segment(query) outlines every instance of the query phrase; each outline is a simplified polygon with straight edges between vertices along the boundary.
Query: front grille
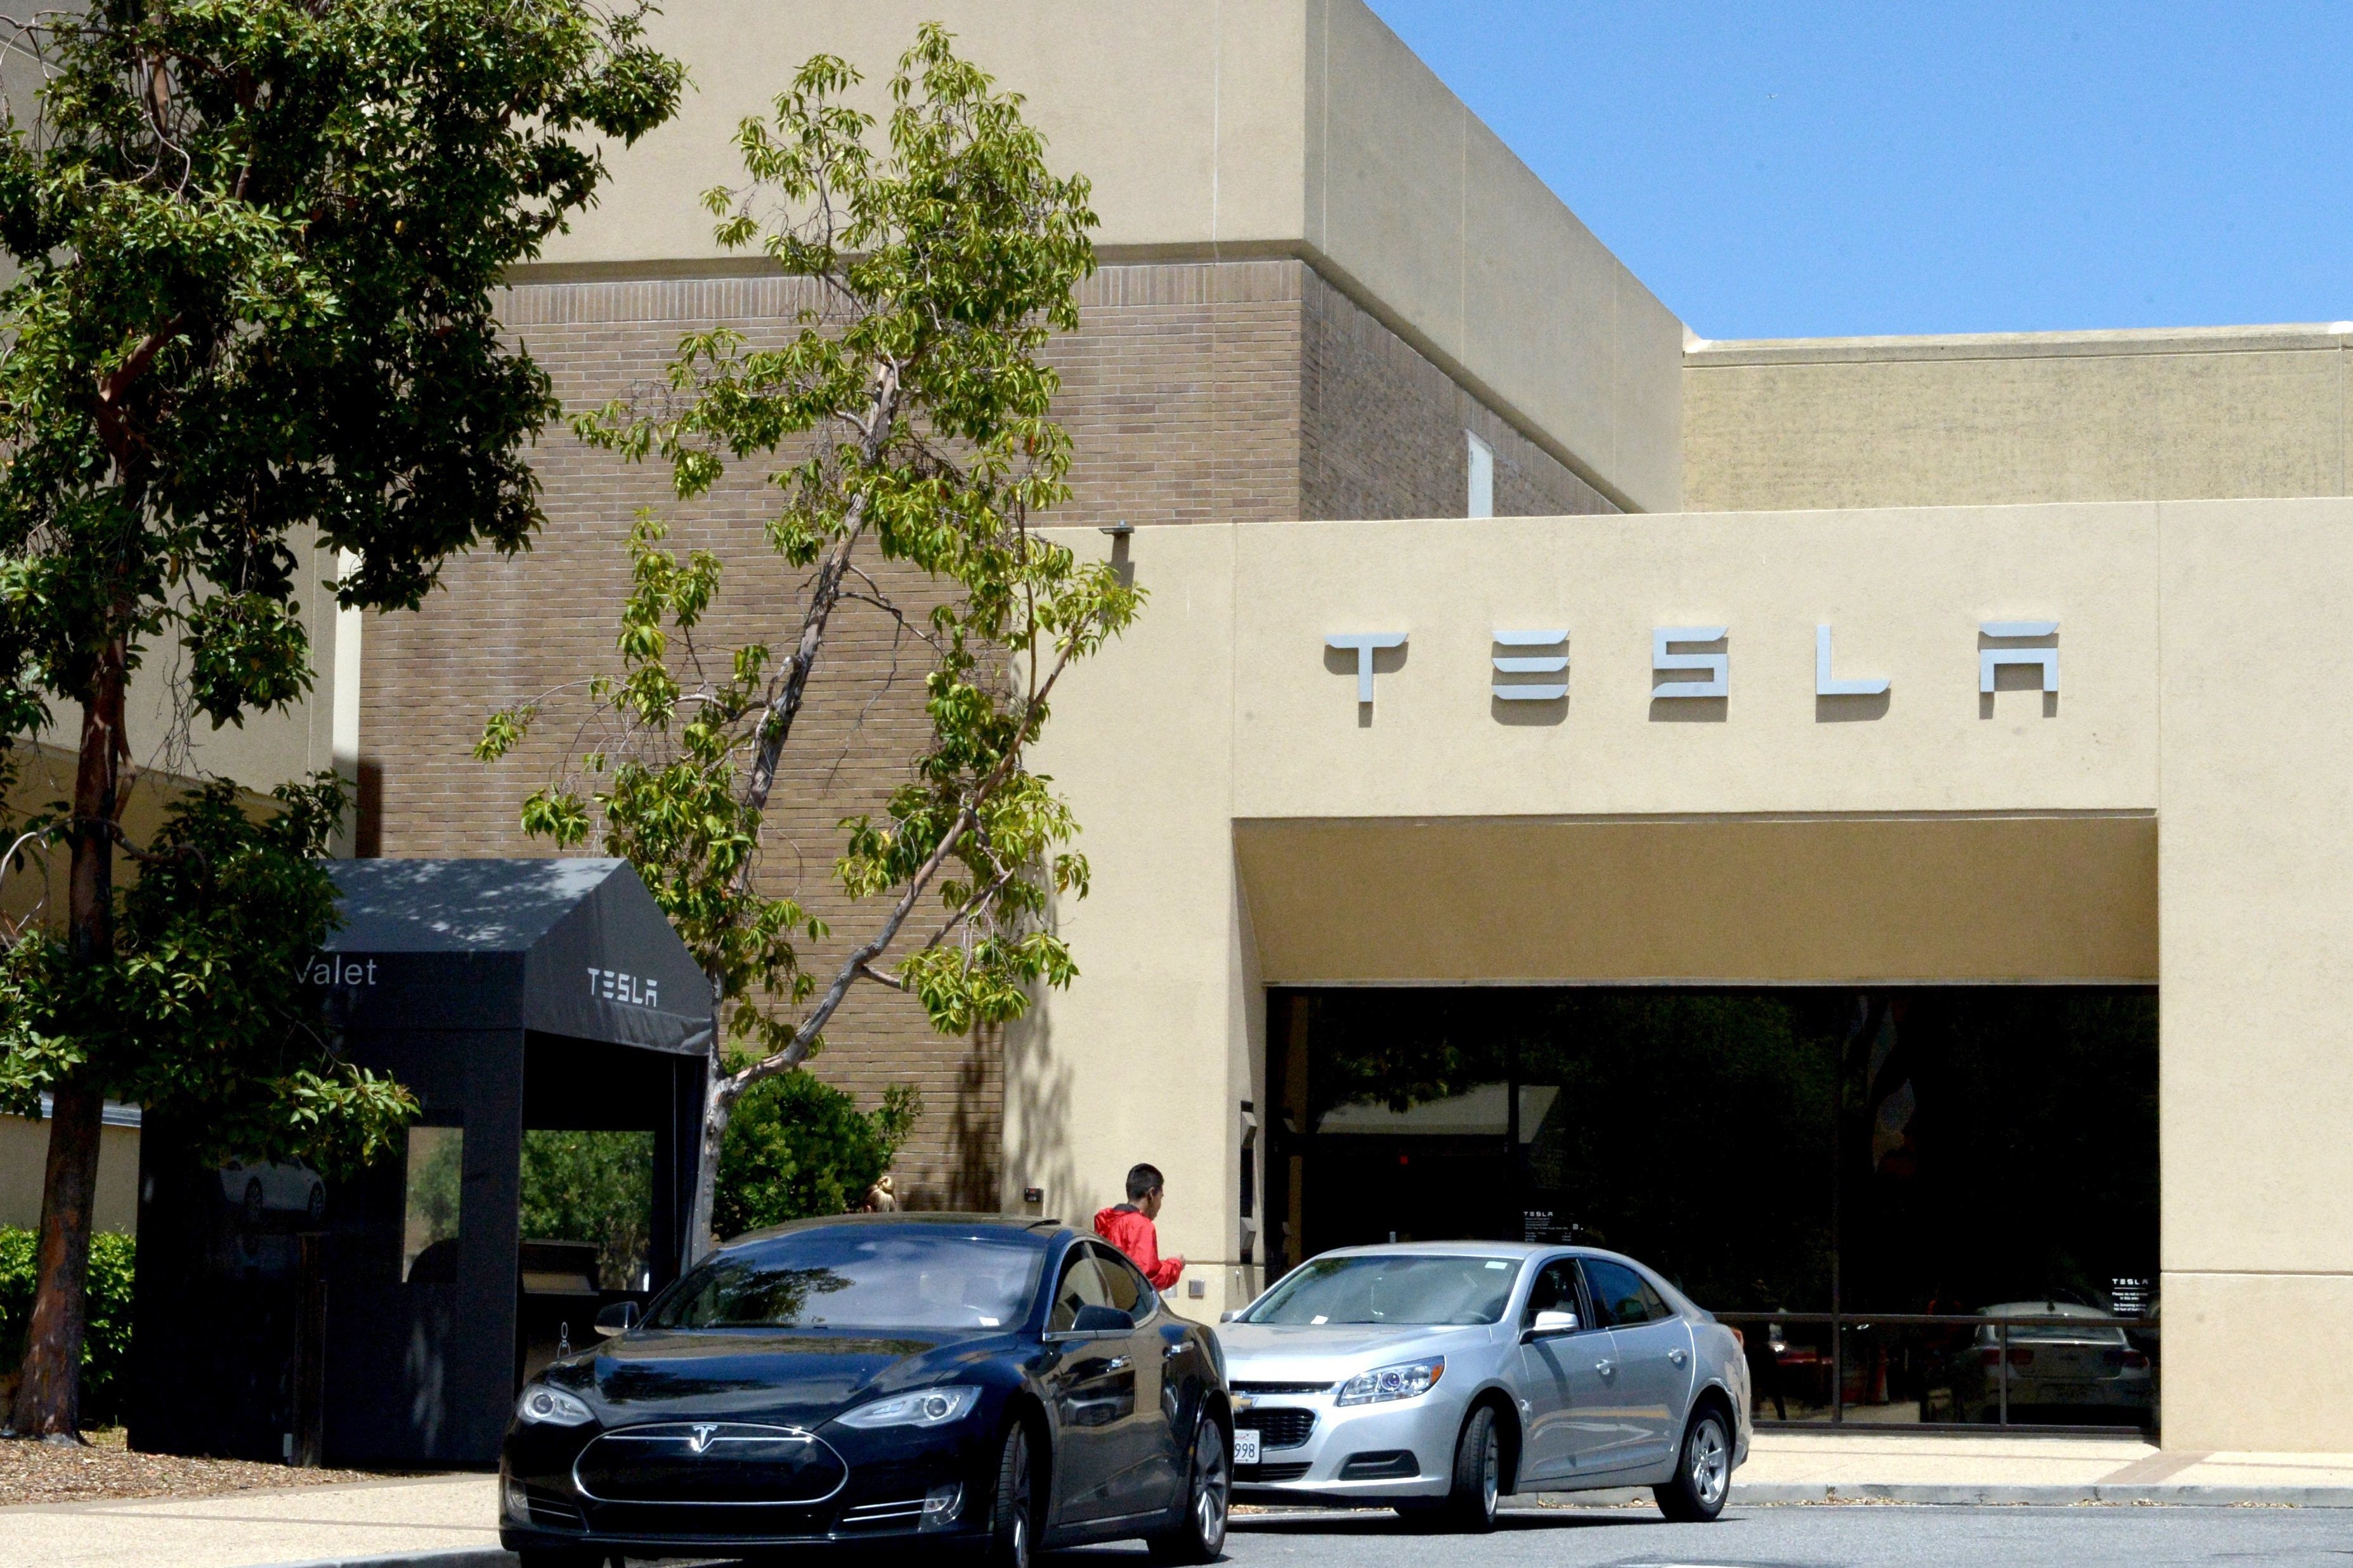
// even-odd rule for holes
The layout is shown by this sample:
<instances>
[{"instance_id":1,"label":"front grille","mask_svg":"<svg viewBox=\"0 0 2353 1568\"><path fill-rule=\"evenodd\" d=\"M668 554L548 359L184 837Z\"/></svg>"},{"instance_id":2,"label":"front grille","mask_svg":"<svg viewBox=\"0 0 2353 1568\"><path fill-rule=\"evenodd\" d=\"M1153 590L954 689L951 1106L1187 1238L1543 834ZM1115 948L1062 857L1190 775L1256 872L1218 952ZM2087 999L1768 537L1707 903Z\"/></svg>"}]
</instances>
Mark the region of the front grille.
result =
<instances>
[{"instance_id":1,"label":"front grille","mask_svg":"<svg viewBox=\"0 0 2353 1568\"><path fill-rule=\"evenodd\" d=\"M1328 1392L1332 1385L1329 1382L1320 1383L1235 1381L1229 1384L1232 1392L1242 1394L1317 1394Z\"/></svg>"},{"instance_id":2,"label":"front grille","mask_svg":"<svg viewBox=\"0 0 2353 1568\"><path fill-rule=\"evenodd\" d=\"M784 1542L827 1540L831 1521L824 1508L714 1507L703 1504L606 1503L590 1505L586 1510L596 1537L617 1541L709 1541L716 1549L709 1555L731 1560L741 1554L733 1549L749 1542Z\"/></svg>"},{"instance_id":3,"label":"front grille","mask_svg":"<svg viewBox=\"0 0 2353 1568\"><path fill-rule=\"evenodd\" d=\"M1268 1448L1295 1447L1306 1442L1315 1425L1315 1412L1289 1406L1247 1410L1238 1413L1234 1418L1238 1428L1259 1430L1264 1447Z\"/></svg>"},{"instance_id":4,"label":"front grille","mask_svg":"<svg viewBox=\"0 0 2353 1568\"><path fill-rule=\"evenodd\" d=\"M584 1497L596 1502L795 1507L822 1502L839 1491L847 1478L847 1466L826 1442L798 1428L752 1424L670 1422L621 1428L598 1436L585 1448L574 1467L574 1480Z\"/></svg>"},{"instance_id":5,"label":"front grille","mask_svg":"<svg viewBox=\"0 0 2353 1568\"><path fill-rule=\"evenodd\" d=\"M525 1501L530 1522L539 1529L575 1531L586 1531L586 1521L579 1508L571 1502L542 1489L528 1486L524 1489Z\"/></svg>"},{"instance_id":6,"label":"front grille","mask_svg":"<svg viewBox=\"0 0 2353 1568\"><path fill-rule=\"evenodd\" d=\"M1237 1483L1278 1483L1300 1479L1307 1474L1310 1466L1303 1462L1236 1467L1235 1477Z\"/></svg>"},{"instance_id":7,"label":"front grille","mask_svg":"<svg viewBox=\"0 0 2353 1568\"><path fill-rule=\"evenodd\" d=\"M1358 1480L1389 1479L1409 1479L1419 1475L1419 1468L1416 1456L1408 1450L1358 1452L1348 1457L1338 1474L1341 1480Z\"/></svg>"}]
</instances>

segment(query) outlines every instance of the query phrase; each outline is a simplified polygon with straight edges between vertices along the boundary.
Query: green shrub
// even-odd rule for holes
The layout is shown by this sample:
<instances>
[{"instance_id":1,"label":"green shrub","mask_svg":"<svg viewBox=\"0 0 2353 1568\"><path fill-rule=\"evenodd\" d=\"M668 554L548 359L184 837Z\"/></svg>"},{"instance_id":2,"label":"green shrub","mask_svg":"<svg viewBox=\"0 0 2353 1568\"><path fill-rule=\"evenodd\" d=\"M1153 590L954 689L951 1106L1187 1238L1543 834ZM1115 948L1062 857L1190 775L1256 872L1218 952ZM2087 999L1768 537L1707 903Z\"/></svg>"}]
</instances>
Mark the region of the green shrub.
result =
<instances>
[{"instance_id":1,"label":"green shrub","mask_svg":"<svg viewBox=\"0 0 2353 1568\"><path fill-rule=\"evenodd\" d=\"M762 1081L745 1093L733 1109L723 1148L714 1204L714 1229L723 1237L800 1217L839 1213L858 1203L888 1167L921 1114L921 1097L912 1085L892 1085L875 1112L860 1112L852 1098L803 1071L796 1070Z\"/></svg>"},{"instance_id":2,"label":"green shrub","mask_svg":"<svg viewBox=\"0 0 2353 1568\"><path fill-rule=\"evenodd\" d=\"M100 1231L92 1237L88 1293L88 1327L85 1340L79 1409L83 1426L115 1425L121 1418L131 1337L135 1240L126 1235ZM0 1226L0 1376L12 1376L21 1362L36 1288L36 1232Z\"/></svg>"}]
</instances>

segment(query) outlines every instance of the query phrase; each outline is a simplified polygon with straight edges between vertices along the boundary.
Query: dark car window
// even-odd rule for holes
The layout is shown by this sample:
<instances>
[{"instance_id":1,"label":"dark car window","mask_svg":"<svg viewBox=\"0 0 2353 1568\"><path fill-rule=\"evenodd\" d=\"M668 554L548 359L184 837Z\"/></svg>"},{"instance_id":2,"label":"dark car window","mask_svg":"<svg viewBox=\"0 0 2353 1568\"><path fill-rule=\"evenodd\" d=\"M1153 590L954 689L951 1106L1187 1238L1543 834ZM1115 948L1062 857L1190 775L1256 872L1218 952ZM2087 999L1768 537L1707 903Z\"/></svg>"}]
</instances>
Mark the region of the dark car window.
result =
<instances>
[{"instance_id":1,"label":"dark car window","mask_svg":"<svg viewBox=\"0 0 2353 1568\"><path fill-rule=\"evenodd\" d=\"M655 1303L648 1322L653 1328L760 1327L944 1330L999 1328L1020 1323L1028 1315L1044 1254L1043 1243L1028 1238L977 1236L932 1225L821 1226L726 1249L690 1273Z\"/></svg>"},{"instance_id":2,"label":"dark car window","mask_svg":"<svg viewBox=\"0 0 2353 1568\"><path fill-rule=\"evenodd\" d=\"M1532 1285L1530 1296L1524 1316L1524 1326L1533 1323L1538 1311L1569 1311L1578 1315L1580 1328L1594 1327L1579 1297L1577 1280L1577 1265L1574 1259L1562 1258L1550 1261L1542 1268Z\"/></svg>"},{"instance_id":3,"label":"dark car window","mask_svg":"<svg viewBox=\"0 0 2353 1568\"><path fill-rule=\"evenodd\" d=\"M1520 1269L1516 1260L1472 1256L1402 1254L1328 1256L1311 1260L1289 1275L1244 1315L1243 1322L1288 1325L1358 1324L1439 1325L1494 1323L1502 1321Z\"/></svg>"},{"instance_id":4,"label":"dark car window","mask_svg":"<svg viewBox=\"0 0 2353 1568\"><path fill-rule=\"evenodd\" d=\"M1086 1306L1113 1306L1099 1265L1086 1246L1072 1247L1057 1285L1047 1325L1049 1332L1071 1331L1079 1310Z\"/></svg>"},{"instance_id":5,"label":"dark car window","mask_svg":"<svg viewBox=\"0 0 2353 1568\"><path fill-rule=\"evenodd\" d=\"M1130 1260L1114 1250L1098 1247L1095 1251L1111 1305L1140 1320L1148 1315L1155 1302L1155 1293Z\"/></svg>"},{"instance_id":6,"label":"dark car window","mask_svg":"<svg viewBox=\"0 0 2353 1568\"><path fill-rule=\"evenodd\" d=\"M1626 1266L1602 1259L1588 1258L1584 1264L1588 1283L1594 1295L1596 1311L1603 1322L1612 1326L1633 1326L1669 1315L1669 1309L1654 1289Z\"/></svg>"}]
</instances>

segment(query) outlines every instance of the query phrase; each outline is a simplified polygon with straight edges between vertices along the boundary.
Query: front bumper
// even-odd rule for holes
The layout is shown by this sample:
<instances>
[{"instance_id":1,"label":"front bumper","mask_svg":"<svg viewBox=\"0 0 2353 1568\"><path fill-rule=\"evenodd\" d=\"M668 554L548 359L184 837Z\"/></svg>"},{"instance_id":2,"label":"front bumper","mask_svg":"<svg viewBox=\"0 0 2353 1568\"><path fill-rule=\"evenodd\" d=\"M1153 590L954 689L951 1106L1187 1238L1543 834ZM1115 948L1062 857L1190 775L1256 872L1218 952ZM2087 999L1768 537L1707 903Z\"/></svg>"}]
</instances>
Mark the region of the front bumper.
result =
<instances>
[{"instance_id":1,"label":"front bumper","mask_svg":"<svg viewBox=\"0 0 2353 1568\"><path fill-rule=\"evenodd\" d=\"M993 1424L977 1412L948 1433L888 1429L849 1436L829 1428L823 1433L847 1464L848 1475L835 1494L807 1505L730 1502L602 1500L585 1494L576 1483L573 1462L594 1433L521 1430L510 1436L501 1470L501 1540L507 1551L597 1550L646 1556L732 1556L741 1549L965 1542L987 1534L997 1452ZM955 1505L925 1515L923 1500L943 1489L954 1489Z\"/></svg>"},{"instance_id":2,"label":"front bumper","mask_svg":"<svg viewBox=\"0 0 2353 1568\"><path fill-rule=\"evenodd\" d=\"M1440 1389L1415 1398L1371 1405L1339 1406L1330 1394L1253 1395L1246 1407L1237 1399L1237 1426L1282 1411L1309 1411L1314 1420L1303 1443L1264 1447L1260 1466L1236 1466L1233 1494L1240 1500L1264 1502L1283 1500L1373 1503L1443 1497L1450 1489L1455 1447L1467 1408L1467 1398L1453 1396L1441 1382ZM1398 1457L1410 1457L1410 1469Z\"/></svg>"}]
</instances>

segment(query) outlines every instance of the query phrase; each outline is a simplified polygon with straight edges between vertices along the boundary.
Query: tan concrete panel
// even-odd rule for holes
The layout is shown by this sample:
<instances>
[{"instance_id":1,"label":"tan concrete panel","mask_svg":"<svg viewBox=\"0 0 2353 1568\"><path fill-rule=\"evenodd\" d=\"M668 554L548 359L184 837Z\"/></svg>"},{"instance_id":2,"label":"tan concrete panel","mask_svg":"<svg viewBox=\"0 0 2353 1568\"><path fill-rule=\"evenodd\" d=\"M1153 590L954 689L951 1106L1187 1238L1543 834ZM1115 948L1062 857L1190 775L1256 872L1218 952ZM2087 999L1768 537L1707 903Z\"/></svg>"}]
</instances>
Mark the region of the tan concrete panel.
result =
<instances>
[{"instance_id":1,"label":"tan concrete panel","mask_svg":"<svg viewBox=\"0 0 2353 1568\"><path fill-rule=\"evenodd\" d=\"M1044 1188L1046 1211L1084 1224L1100 1205L1120 1201L1124 1171L1140 1160L1157 1163L1171 1178L1170 1205L1158 1222L1163 1247L1202 1264L1217 1279L1238 1248L1235 1139L1240 1100L1252 1095L1235 1026L1239 1011L1258 1005L1240 983L1247 963L1238 946L1230 833L1229 689L1219 652L1230 643L1232 530L1195 526L1145 531L1136 536L1135 572L1152 597L1143 619L1094 663L1081 668L1056 694L1052 724L1036 762L1066 794L1084 832L1077 846L1097 869L1095 894L1058 910L1058 927L1073 946L1080 978L1007 1034L1005 1184L1016 1198L1026 1185ZM1092 557L1103 554L1104 539L1092 531L1063 536ZM1198 1302L1180 1296L1179 1307L1213 1315L1223 1304L1222 1289ZM1141 689L1119 676L1140 672L1155 683Z\"/></svg>"},{"instance_id":2,"label":"tan concrete panel","mask_svg":"<svg viewBox=\"0 0 2353 1568\"><path fill-rule=\"evenodd\" d=\"M694 85L676 119L632 149L610 154L615 176L598 206L547 247L547 262L612 263L718 257L700 193L743 178L732 135L743 116L765 113L803 61L820 51L839 55L865 73L869 111L887 110L883 86L922 22L936 18L957 36L959 50L1029 100L1028 115L1048 139L1050 163L1093 181L1101 245L1158 245L1296 236L1299 220L1302 117L1297 109L1305 25L1296 4L1198 5L1166 1L1107 6L1053 0L875 0L852 7L810 0L702 0L668 9L650 28L656 43L690 62ZM1219 156L1221 106L1234 120L1230 152Z\"/></svg>"},{"instance_id":3,"label":"tan concrete panel","mask_svg":"<svg viewBox=\"0 0 2353 1568\"><path fill-rule=\"evenodd\" d=\"M1264 974L1268 983L1825 983L2152 981L2157 977L2157 835L2154 818L2146 816L1842 818L1792 820L1238 822L1235 841Z\"/></svg>"},{"instance_id":4,"label":"tan concrete panel","mask_svg":"<svg viewBox=\"0 0 2353 1568\"><path fill-rule=\"evenodd\" d=\"M2147 809L2157 804L2155 531L2147 507L1879 513L1543 519L1251 526L1239 531L1236 559L1235 815L1244 817L1798 812ZM2053 702L2031 690L1978 695L1978 625L1990 618L2058 619L2063 690ZM1652 701L1652 627L1728 626L1729 700ZM1564 703L1504 703L1492 695L1494 629L1567 627L1570 693ZM1403 652L1380 657L1371 708L1356 704L1354 657L1324 649L1327 633L1407 631ZM1887 699L1816 699L1813 627L1832 623L1838 674L1891 678ZM1155 677L1123 664L1124 679Z\"/></svg>"},{"instance_id":5,"label":"tan concrete panel","mask_svg":"<svg viewBox=\"0 0 2353 1568\"><path fill-rule=\"evenodd\" d=\"M2353 1448L2353 1362L2333 1351L2353 1321L2353 1276L2337 1274L2293 1276L2203 1273L2168 1268L2163 1276L2162 1442L2167 1450L2250 1452L2341 1452Z\"/></svg>"},{"instance_id":6,"label":"tan concrete panel","mask_svg":"<svg viewBox=\"0 0 2353 1568\"><path fill-rule=\"evenodd\" d=\"M1624 490L1647 511L1686 510L1683 468L1682 350L1685 334L1683 323L1620 263L1616 268L1613 381L1613 446L1609 469Z\"/></svg>"},{"instance_id":7,"label":"tan concrete panel","mask_svg":"<svg viewBox=\"0 0 2353 1568\"><path fill-rule=\"evenodd\" d=\"M2353 595L2353 502L2168 504L2164 510L2163 973L2161 1103L2164 1258L2168 1269L2353 1271L2353 1232L2333 1219L2353 1183L2353 1020L2344 1003L2353 974L2353 777L2337 756L2353 729L2353 648L2345 637L2344 606Z\"/></svg>"},{"instance_id":8,"label":"tan concrete panel","mask_svg":"<svg viewBox=\"0 0 2353 1568\"><path fill-rule=\"evenodd\" d=\"M1469 112L1440 81L1369 9L1353 0L1335 0L1325 7L1322 58L1329 74L1324 97L1324 162L1308 171L1306 202L1323 248L1356 286L1410 323L1431 349L1459 363L1464 359L1464 145Z\"/></svg>"}]
</instances>

